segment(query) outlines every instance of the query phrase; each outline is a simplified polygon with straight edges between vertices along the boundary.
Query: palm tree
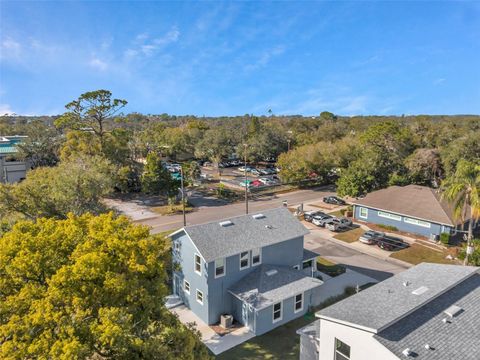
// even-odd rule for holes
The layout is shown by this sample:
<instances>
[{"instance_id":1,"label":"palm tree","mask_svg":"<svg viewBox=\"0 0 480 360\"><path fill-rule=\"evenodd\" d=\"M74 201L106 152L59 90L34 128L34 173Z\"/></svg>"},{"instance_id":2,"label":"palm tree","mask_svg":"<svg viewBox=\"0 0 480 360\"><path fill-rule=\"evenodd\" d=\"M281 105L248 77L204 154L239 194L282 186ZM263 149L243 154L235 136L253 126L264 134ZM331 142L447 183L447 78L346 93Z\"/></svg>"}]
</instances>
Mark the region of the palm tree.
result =
<instances>
[{"instance_id":1,"label":"palm tree","mask_svg":"<svg viewBox=\"0 0 480 360\"><path fill-rule=\"evenodd\" d=\"M464 160L460 160L457 164L455 173L449 176L442 184L443 192L443 198L450 202L453 206L455 217L459 219L464 223L469 216L470 219L468 224L467 241L467 248L464 265L468 265L468 257L473 249L473 221L480 219L480 165Z\"/></svg>"}]
</instances>

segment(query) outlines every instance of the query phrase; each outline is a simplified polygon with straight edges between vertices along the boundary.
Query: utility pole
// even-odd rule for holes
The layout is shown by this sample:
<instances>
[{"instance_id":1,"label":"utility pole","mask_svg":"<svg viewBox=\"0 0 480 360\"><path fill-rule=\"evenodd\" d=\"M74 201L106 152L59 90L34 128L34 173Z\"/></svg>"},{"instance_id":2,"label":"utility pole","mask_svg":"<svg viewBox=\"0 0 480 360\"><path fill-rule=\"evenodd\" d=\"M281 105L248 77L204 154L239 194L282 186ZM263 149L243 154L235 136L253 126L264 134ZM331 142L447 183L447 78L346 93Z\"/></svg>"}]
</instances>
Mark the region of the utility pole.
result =
<instances>
[{"instance_id":1,"label":"utility pole","mask_svg":"<svg viewBox=\"0 0 480 360\"><path fill-rule=\"evenodd\" d=\"M248 182L247 167L247 146L248 146L245 142L244 145L244 173L245 181L244 179L245 185L245 209L247 215L248 213L248 185L247 180Z\"/></svg>"},{"instance_id":2,"label":"utility pole","mask_svg":"<svg viewBox=\"0 0 480 360\"><path fill-rule=\"evenodd\" d=\"M181 166L180 165L181 183L181 195L182 203L183 221L183 225L185 228L186 224L186 220L185 205L184 186L184 182L183 167Z\"/></svg>"}]
</instances>

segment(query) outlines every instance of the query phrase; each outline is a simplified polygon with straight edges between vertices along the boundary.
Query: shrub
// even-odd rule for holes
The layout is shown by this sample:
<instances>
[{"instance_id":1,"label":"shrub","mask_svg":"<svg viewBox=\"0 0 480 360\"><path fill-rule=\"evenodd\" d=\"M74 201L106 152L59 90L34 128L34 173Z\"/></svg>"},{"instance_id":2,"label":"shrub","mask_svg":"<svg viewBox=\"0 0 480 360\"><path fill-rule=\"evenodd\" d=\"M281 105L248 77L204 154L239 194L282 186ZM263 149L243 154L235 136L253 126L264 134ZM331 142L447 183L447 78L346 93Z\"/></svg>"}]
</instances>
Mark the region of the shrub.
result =
<instances>
[{"instance_id":1,"label":"shrub","mask_svg":"<svg viewBox=\"0 0 480 360\"><path fill-rule=\"evenodd\" d=\"M449 245L450 238L450 234L448 233L441 233L440 235L440 239L441 243L445 245Z\"/></svg>"},{"instance_id":2,"label":"shrub","mask_svg":"<svg viewBox=\"0 0 480 360\"><path fill-rule=\"evenodd\" d=\"M398 228L394 226L381 224L378 224L379 227L386 230L394 231L398 231Z\"/></svg>"}]
</instances>

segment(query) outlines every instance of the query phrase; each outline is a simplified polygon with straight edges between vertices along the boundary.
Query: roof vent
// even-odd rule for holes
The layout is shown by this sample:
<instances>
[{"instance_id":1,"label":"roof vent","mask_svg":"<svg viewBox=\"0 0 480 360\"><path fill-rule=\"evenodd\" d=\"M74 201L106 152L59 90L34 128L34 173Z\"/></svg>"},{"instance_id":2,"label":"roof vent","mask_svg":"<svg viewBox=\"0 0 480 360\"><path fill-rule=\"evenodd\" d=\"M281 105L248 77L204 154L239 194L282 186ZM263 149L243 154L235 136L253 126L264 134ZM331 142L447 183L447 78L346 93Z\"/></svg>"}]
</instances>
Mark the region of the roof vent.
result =
<instances>
[{"instance_id":1,"label":"roof vent","mask_svg":"<svg viewBox=\"0 0 480 360\"><path fill-rule=\"evenodd\" d=\"M265 215L260 213L261 214L256 214L252 215L252 218L257 220L260 219L265 218Z\"/></svg>"},{"instance_id":2,"label":"roof vent","mask_svg":"<svg viewBox=\"0 0 480 360\"><path fill-rule=\"evenodd\" d=\"M404 283L403 281L403 286L406 287L410 285L411 284L407 281L405 281Z\"/></svg>"},{"instance_id":3,"label":"roof vent","mask_svg":"<svg viewBox=\"0 0 480 360\"><path fill-rule=\"evenodd\" d=\"M444 313L451 317L453 317L459 314L463 309L460 307L456 305L452 305L444 311Z\"/></svg>"},{"instance_id":4,"label":"roof vent","mask_svg":"<svg viewBox=\"0 0 480 360\"><path fill-rule=\"evenodd\" d=\"M228 220L224 221L223 221L219 223L220 226L225 227L233 225L232 221Z\"/></svg>"},{"instance_id":5,"label":"roof vent","mask_svg":"<svg viewBox=\"0 0 480 360\"><path fill-rule=\"evenodd\" d=\"M442 321L444 324L449 323L451 322L446 318L443 318Z\"/></svg>"},{"instance_id":6,"label":"roof vent","mask_svg":"<svg viewBox=\"0 0 480 360\"><path fill-rule=\"evenodd\" d=\"M412 291L412 294L417 295L421 295L428 291L428 288L424 286L422 286L416 289L417 290Z\"/></svg>"},{"instance_id":7,"label":"roof vent","mask_svg":"<svg viewBox=\"0 0 480 360\"><path fill-rule=\"evenodd\" d=\"M273 226L271 225L265 225L265 228L269 229L273 229Z\"/></svg>"},{"instance_id":8,"label":"roof vent","mask_svg":"<svg viewBox=\"0 0 480 360\"><path fill-rule=\"evenodd\" d=\"M403 350L402 353L404 356L409 357L412 353L410 349L411 348L407 348Z\"/></svg>"},{"instance_id":9,"label":"roof vent","mask_svg":"<svg viewBox=\"0 0 480 360\"><path fill-rule=\"evenodd\" d=\"M272 276L276 274L277 274L278 271L276 269L272 269L267 271L266 270L266 275L268 276Z\"/></svg>"}]
</instances>

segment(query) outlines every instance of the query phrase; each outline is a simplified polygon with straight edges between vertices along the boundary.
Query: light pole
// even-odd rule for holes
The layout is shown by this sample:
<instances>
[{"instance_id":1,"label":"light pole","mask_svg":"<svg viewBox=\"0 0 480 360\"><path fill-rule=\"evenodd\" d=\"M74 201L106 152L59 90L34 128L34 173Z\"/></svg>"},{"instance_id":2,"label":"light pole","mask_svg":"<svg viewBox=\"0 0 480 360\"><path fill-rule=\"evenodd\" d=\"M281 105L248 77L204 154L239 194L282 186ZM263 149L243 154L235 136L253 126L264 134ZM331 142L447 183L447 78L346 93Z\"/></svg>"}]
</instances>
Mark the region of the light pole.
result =
<instances>
[{"instance_id":1,"label":"light pole","mask_svg":"<svg viewBox=\"0 0 480 360\"><path fill-rule=\"evenodd\" d=\"M185 205L184 186L184 182L183 167L181 166L180 165L181 183L181 192L182 206L183 218L183 222L184 228L186 225L186 220Z\"/></svg>"},{"instance_id":2,"label":"light pole","mask_svg":"<svg viewBox=\"0 0 480 360\"><path fill-rule=\"evenodd\" d=\"M245 143L243 144L244 148L244 173L245 181L244 179L245 185L245 209L247 215L248 213L248 185L247 180L248 182L247 167L247 146L249 146Z\"/></svg>"}]
</instances>

